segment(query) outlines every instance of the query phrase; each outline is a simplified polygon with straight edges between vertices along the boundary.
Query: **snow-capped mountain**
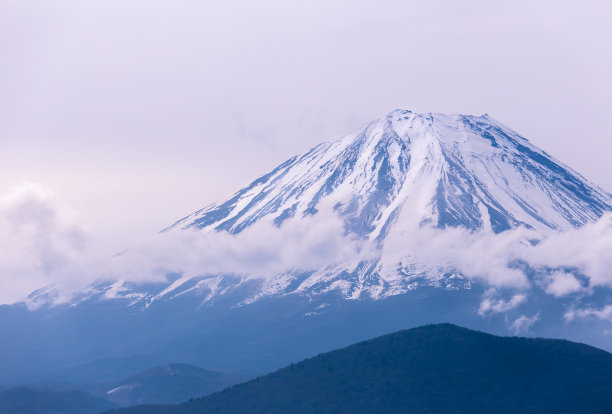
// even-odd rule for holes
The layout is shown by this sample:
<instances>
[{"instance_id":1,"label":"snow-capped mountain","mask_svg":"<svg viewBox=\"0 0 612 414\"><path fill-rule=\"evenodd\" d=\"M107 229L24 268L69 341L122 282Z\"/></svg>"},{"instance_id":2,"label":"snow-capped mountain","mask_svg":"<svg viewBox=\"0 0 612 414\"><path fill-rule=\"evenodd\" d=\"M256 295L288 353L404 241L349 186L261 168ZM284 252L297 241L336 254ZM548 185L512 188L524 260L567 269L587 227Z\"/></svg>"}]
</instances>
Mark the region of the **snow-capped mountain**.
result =
<instances>
[{"instance_id":1,"label":"snow-capped mountain","mask_svg":"<svg viewBox=\"0 0 612 414\"><path fill-rule=\"evenodd\" d=\"M599 218L604 212L612 210L612 197L569 168L534 146L515 132L487 115L479 116L433 114L417 114L407 110L396 110L381 119L372 122L360 131L333 142L322 143L303 155L291 158L221 203L210 205L180 220L169 228L197 227L205 231L211 229L238 233L259 220L270 220L280 226L285 219L316 214L325 202L345 220L347 230L372 239L383 239L392 227L407 228L413 223L434 222L438 227L463 226L471 229L488 228L498 232L520 225L538 229L566 230Z\"/></svg>"},{"instance_id":2,"label":"snow-capped mountain","mask_svg":"<svg viewBox=\"0 0 612 414\"><path fill-rule=\"evenodd\" d=\"M389 254L385 249L388 239L404 241L418 228L429 225L440 229L455 227L499 233L512 228L522 227L543 232L565 231L599 219L606 211L612 211L612 196L489 116L419 114L406 110L396 110L370 123L362 130L335 141L321 144L302 155L291 158L221 203L210 205L176 222L163 232L179 232L189 229L204 232L227 232L237 235L257 222L266 222L282 229L287 222L324 214L338 216L342 221L346 234L370 242L379 248L379 255L323 268L301 269L264 278L257 275L211 274L202 268L202 277L179 277L167 286L143 292L120 282L110 285L99 285L91 292L112 298L123 297L148 305L158 300L196 294L206 303L240 291L235 303L246 304L271 295L328 293L336 290L345 298L356 299L366 296L377 299L403 293L425 285L450 289L471 288L471 283L450 264L429 263L404 251Z\"/></svg>"},{"instance_id":3,"label":"snow-capped mountain","mask_svg":"<svg viewBox=\"0 0 612 414\"><path fill-rule=\"evenodd\" d=\"M59 305L54 285L35 291L24 304L0 307L1 334L12 340L0 342L0 353L12 357L0 360L0 380L43 381L52 370L100 358L147 354L215 369L265 371L366 338L425 323L451 322L502 334L515 333L560 336L610 349L609 332L610 284L606 284L612 216L601 217L612 210L612 197L502 124L487 116L420 114L398 110L341 139L323 144L287 161L219 204L210 205L184 218L157 235L165 241L155 253L186 260L206 254L205 249L220 239L236 244L249 239L256 255L258 245L271 242L258 236L274 234L281 243L298 244L304 240L298 232L323 218L317 229L333 222L342 242L366 246L350 259L324 265L302 266L263 275L256 272L214 271L197 261L195 272L173 273L163 282L99 281ZM478 277L480 273L497 275L497 271L511 273L526 284L500 286ZM504 256L509 240L531 250L523 263L516 263L517 255ZM559 252L576 233L590 230L577 241L588 248ZM547 247L553 262L539 264L540 250L551 238L557 241ZM450 250L437 239L454 240L454 258L464 262L445 261ZM186 246L203 246L182 241L209 240L203 249L179 253ZM488 250L494 250L491 259L504 258L494 270L488 266L497 264L484 258ZM129 249L112 260L128 259L133 250ZM419 251L432 234L433 244ZM143 259L156 260L149 250ZM480 244L468 244L473 236ZM574 256L585 263L575 265Z\"/></svg>"}]
</instances>

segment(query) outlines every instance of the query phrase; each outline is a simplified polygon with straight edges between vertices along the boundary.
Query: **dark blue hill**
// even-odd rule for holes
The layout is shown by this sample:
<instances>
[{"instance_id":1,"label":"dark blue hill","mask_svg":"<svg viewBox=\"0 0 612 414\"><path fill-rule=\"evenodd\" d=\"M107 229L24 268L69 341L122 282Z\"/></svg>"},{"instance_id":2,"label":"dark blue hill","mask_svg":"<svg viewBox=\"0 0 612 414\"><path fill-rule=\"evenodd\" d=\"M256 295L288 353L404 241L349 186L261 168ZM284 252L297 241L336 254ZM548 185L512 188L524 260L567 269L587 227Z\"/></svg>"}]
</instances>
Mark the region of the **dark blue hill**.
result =
<instances>
[{"instance_id":1,"label":"dark blue hill","mask_svg":"<svg viewBox=\"0 0 612 414\"><path fill-rule=\"evenodd\" d=\"M179 414L206 413L224 414L321 413L532 413L612 413L612 354L589 346L563 340L499 337L447 324L438 324L397 332L308 359L270 374L206 397L176 406L158 406L136 407L115 411L115 414L166 413Z\"/></svg>"}]
</instances>

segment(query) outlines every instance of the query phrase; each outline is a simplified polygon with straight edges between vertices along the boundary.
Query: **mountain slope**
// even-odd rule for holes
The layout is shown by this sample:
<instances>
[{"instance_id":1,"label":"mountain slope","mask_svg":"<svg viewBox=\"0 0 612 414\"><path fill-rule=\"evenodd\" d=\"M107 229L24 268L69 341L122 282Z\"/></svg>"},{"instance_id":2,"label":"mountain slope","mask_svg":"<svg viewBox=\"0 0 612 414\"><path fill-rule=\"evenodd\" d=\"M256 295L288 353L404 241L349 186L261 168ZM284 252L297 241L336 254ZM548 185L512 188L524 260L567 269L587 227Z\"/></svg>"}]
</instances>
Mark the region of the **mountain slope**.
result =
<instances>
[{"instance_id":1,"label":"mountain slope","mask_svg":"<svg viewBox=\"0 0 612 414\"><path fill-rule=\"evenodd\" d=\"M380 337L306 360L257 379L198 400L171 407L135 407L115 412L124 414L159 413L187 414L196 413L234 414L243 413L443 413L579 413L612 413L612 354L584 345L561 340L498 337L447 324L426 326Z\"/></svg>"},{"instance_id":2,"label":"mountain slope","mask_svg":"<svg viewBox=\"0 0 612 414\"><path fill-rule=\"evenodd\" d=\"M172 228L192 227L221 230L238 233L259 220L269 220L279 225L288 218L315 214L322 209L334 209L344 218L348 230L370 238L384 237L389 226L408 227L413 224L430 221L441 227L462 226L472 229L490 227L497 232L519 225L542 229L569 229L599 218L603 212L612 210L612 197L508 128L486 115L478 116L433 114L417 114L410 111L396 110L357 133L315 147L303 155L292 158L237 192L226 201L208 206L174 224Z\"/></svg>"},{"instance_id":3,"label":"mountain slope","mask_svg":"<svg viewBox=\"0 0 612 414\"><path fill-rule=\"evenodd\" d=\"M350 259L319 265L292 265L263 276L242 266L238 270L215 271L202 264L189 275L179 275L157 285L139 286L124 280L95 282L74 301L117 299L147 307L156 302L194 295L207 305L229 297L234 306L248 304L266 297L293 294L308 296L336 292L346 299L383 298L404 293L425 286L458 290L472 288L473 279L445 259L427 260L406 245L422 229L460 228L494 235L515 228L532 229L542 235L575 229L596 221L612 209L612 196L490 116L419 114L404 110L397 110L368 124L363 130L332 142L322 143L304 154L291 158L224 201L210 205L178 221L162 232L167 235L187 234L184 230L191 229L203 234L241 234L256 224L267 225L281 232L291 225L329 229L328 217L339 221L338 236L356 244ZM33 307L54 301L54 292L43 289L29 296L28 302ZM199 251L194 251L189 257L199 257Z\"/></svg>"},{"instance_id":4,"label":"mountain slope","mask_svg":"<svg viewBox=\"0 0 612 414\"><path fill-rule=\"evenodd\" d=\"M143 302L199 291L207 302L234 292L241 286L257 284L256 288L236 302L250 303L265 296L295 293L307 295L336 291L349 300L364 297L381 298L404 293L423 285L452 289L469 289L472 285L458 270L446 264L430 263L413 254L403 243L422 227L446 228L454 227L498 233L517 227L533 229L544 234L577 228L599 219L604 213L612 211L612 195L602 190L513 131L487 115L479 116L432 114L417 114L410 111L396 110L366 126L363 130L333 142L318 145L303 155L292 158L240 190L226 201L208 206L180 220L165 230L170 233L193 228L205 233L217 231L238 234L258 223L268 223L283 229L283 224L315 217L339 217L347 236L369 242L378 248L371 256L326 268L316 268L280 273L264 280L243 275L208 275L203 278L183 278L175 281L157 295L141 295Z\"/></svg>"}]
</instances>

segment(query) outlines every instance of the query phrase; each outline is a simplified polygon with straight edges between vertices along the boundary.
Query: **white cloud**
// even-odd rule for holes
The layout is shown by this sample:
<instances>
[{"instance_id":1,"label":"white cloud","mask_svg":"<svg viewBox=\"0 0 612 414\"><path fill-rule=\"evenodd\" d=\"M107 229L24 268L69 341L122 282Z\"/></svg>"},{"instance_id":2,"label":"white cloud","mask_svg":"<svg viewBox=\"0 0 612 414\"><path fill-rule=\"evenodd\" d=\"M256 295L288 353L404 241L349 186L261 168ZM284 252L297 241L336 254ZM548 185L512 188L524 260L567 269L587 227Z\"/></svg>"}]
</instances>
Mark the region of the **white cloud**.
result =
<instances>
[{"instance_id":1,"label":"white cloud","mask_svg":"<svg viewBox=\"0 0 612 414\"><path fill-rule=\"evenodd\" d=\"M480 305L478 312L482 317L488 314L501 313L505 313L516 308L527 301L527 297L523 294L514 294L509 300L497 299L495 298L496 292L494 289L489 289L486 293Z\"/></svg>"},{"instance_id":2,"label":"white cloud","mask_svg":"<svg viewBox=\"0 0 612 414\"><path fill-rule=\"evenodd\" d=\"M577 229L561 232L540 233L524 228L518 228L497 234L485 230L475 232L460 228L439 229L428 227L416 229L399 238L390 240L390 246L385 245L384 249L391 252L391 257L409 253L433 265L439 264L452 265L468 279L483 283L488 286L524 289L532 287L533 283L523 269L522 264L527 264L531 269L547 293L559 297L565 296L583 289L604 286L612 287L612 214L608 213L599 220ZM584 276L585 287L576 278L576 273Z\"/></svg>"},{"instance_id":3,"label":"white cloud","mask_svg":"<svg viewBox=\"0 0 612 414\"><path fill-rule=\"evenodd\" d=\"M486 231L475 232L462 228L451 228L441 229L429 227L420 227L399 236L396 236L385 242L384 250L392 258L400 257L409 253L434 266L444 264L454 267L464 276L473 281L481 282L488 286L499 287L525 288L529 286L529 280L521 270L509 266L518 256L520 250L533 235L527 229L518 229L497 234Z\"/></svg>"},{"instance_id":4,"label":"white cloud","mask_svg":"<svg viewBox=\"0 0 612 414\"><path fill-rule=\"evenodd\" d=\"M603 320L612 321L612 305L607 305L599 309L589 308L569 310L565 315L565 318L570 321L577 319L586 319L593 318Z\"/></svg>"},{"instance_id":5,"label":"white cloud","mask_svg":"<svg viewBox=\"0 0 612 414\"><path fill-rule=\"evenodd\" d=\"M81 279L81 274L87 267L86 262L91 260L88 248L89 238L82 228L70 222L65 211L61 211L55 203L52 193L38 185L32 184L25 184L9 191L0 201L0 278L0 303L6 303L25 296L34 290L51 283L75 282Z\"/></svg>"},{"instance_id":6,"label":"white cloud","mask_svg":"<svg viewBox=\"0 0 612 414\"><path fill-rule=\"evenodd\" d=\"M180 273L186 276L210 274L239 274L263 278L298 269L314 269L357 261L372 254L368 245L355 238L345 235L343 224L336 216L321 213L301 220L287 220L279 230L273 223L259 222L237 235L221 232L202 232L191 230L158 233L125 246L126 240L101 241L89 236L65 211L52 194L37 185L27 184L11 190L0 202L0 244L4 247L0 252L0 303L9 303L23 299L34 290L53 284L52 293L56 302L67 301L73 294L96 280L126 280L134 282L164 281L169 273ZM122 254L113 254L123 247L129 247Z\"/></svg>"},{"instance_id":7,"label":"white cloud","mask_svg":"<svg viewBox=\"0 0 612 414\"><path fill-rule=\"evenodd\" d=\"M299 220L286 220L281 229L268 222L258 222L236 235L217 231L203 232L189 229L162 233L143 241L132 247L125 253L113 259L113 267L115 275L133 280L146 280L154 273L162 275L168 272L178 272L188 276L223 273L253 275L264 278L296 269L316 269L343 263L351 263L370 256L372 252L368 250L368 246L356 238L345 236L343 224L337 217L319 214Z\"/></svg>"},{"instance_id":8,"label":"white cloud","mask_svg":"<svg viewBox=\"0 0 612 414\"><path fill-rule=\"evenodd\" d=\"M553 273L547 277L548 283L545 289L546 292L556 297L562 297L572 293L576 293L584 289L581 284L572 273L562 271L558 271Z\"/></svg>"},{"instance_id":9,"label":"white cloud","mask_svg":"<svg viewBox=\"0 0 612 414\"><path fill-rule=\"evenodd\" d=\"M531 328L539 319L539 315L537 313L536 315L529 317L525 315L522 315L516 319L511 323L510 328L515 334L524 334L528 332Z\"/></svg>"},{"instance_id":10,"label":"white cloud","mask_svg":"<svg viewBox=\"0 0 612 414\"><path fill-rule=\"evenodd\" d=\"M561 233L554 233L546 237L535 247L528 249L522 249L521 258L530 264L545 266L552 268L573 268L577 269L588 278L589 286L593 287L600 286L612 286L612 214L608 213L596 222L588 224L580 228Z\"/></svg>"}]
</instances>

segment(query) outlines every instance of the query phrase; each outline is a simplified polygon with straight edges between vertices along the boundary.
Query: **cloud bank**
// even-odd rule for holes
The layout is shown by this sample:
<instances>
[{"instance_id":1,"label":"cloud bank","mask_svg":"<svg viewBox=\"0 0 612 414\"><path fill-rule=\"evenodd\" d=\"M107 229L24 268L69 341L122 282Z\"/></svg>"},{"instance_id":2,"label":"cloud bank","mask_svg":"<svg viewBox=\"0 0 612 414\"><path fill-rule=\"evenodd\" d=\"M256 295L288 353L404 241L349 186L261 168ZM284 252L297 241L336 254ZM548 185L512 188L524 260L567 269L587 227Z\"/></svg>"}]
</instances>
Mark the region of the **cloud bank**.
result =
<instances>
[{"instance_id":1,"label":"cloud bank","mask_svg":"<svg viewBox=\"0 0 612 414\"><path fill-rule=\"evenodd\" d=\"M570 231L541 233L524 228L518 228L497 234L486 231L473 232L463 228L440 229L428 227L420 228L400 239L390 241L393 254L401 256L402 251L409 251L413 254L432 264L450 264L472 281L477 281L489 286L501 288L530 288L534 283L553 296L560 297L583 291L588 288L607 286L612 288L612 214L606 214L598 221Z\"/></svg>"},{"instance_id":2,"label":"cloud bank","mask_svg":"<svg viewBox=\"0 0 612 414\"><path fill-rule=\"evenodd\" d=\"M235 274L266 278L295 270L317 269L340 264L357 264L360 260L388 255L398 257L408 254L434 266L450 266L469 280L488 287L477 312L482 316L503 314L519 308L529 301L530 292L537 291L557 298L574 297L578 299L587 297L600 287L612 288L612 214L605 215L598 221L568 232L540 234L522 227L497 234L485 231L472 232L459 228L438 229L429 227L416 228L404 237L390 237L381 251L368 241L346 234L342 221L333 214L327 215L321 212L311 217L298 220L287 220L280 229L270 223L259 222L236 236L221 231L204 233L190 230L162 233L124 245L125 240L102 242L88 233L47 190L39 186L28 184L13 189L0 200L0 303L6 304L24 300L31 292L53 284L57 303L69 300L71 295L97 280L126 280L137 283L165 281L169 273L177 273L187 276L210 274ZM601 308L579 306L565 315L566 320L593 318L611 320L609 304ZM528 329L539 317L525 316L512 322L518 332ZM128 248L119 254L113 254L123 247Z\"/></svg>"},{"instance_id":3,"label":"cloud bank","mask_svg":"<svg viewBox=\"0 0 612 414\"><path fill-rule=\"evenodd\" d=\"M97 240L67 214L50 192L38 185L27 184L11 189L0 201L0 244L4 247L0 253L0 304L21 301L34 291L52 285L55 302L69 301L71 296L97 280L125 280L138 283L165 281L169 273L179 273L185 276L208 274L241 274L264 278L296 269L315 269L355 261L373 254L363 241L345 234L342 221L332 215L319 214L302 220L290 220L280 229L271 223L259 222L237 235L221 232L201 232L190 230L154 234L149 237L127 242L123 240L105 241Z\"/></svg>"}]
</instances>

